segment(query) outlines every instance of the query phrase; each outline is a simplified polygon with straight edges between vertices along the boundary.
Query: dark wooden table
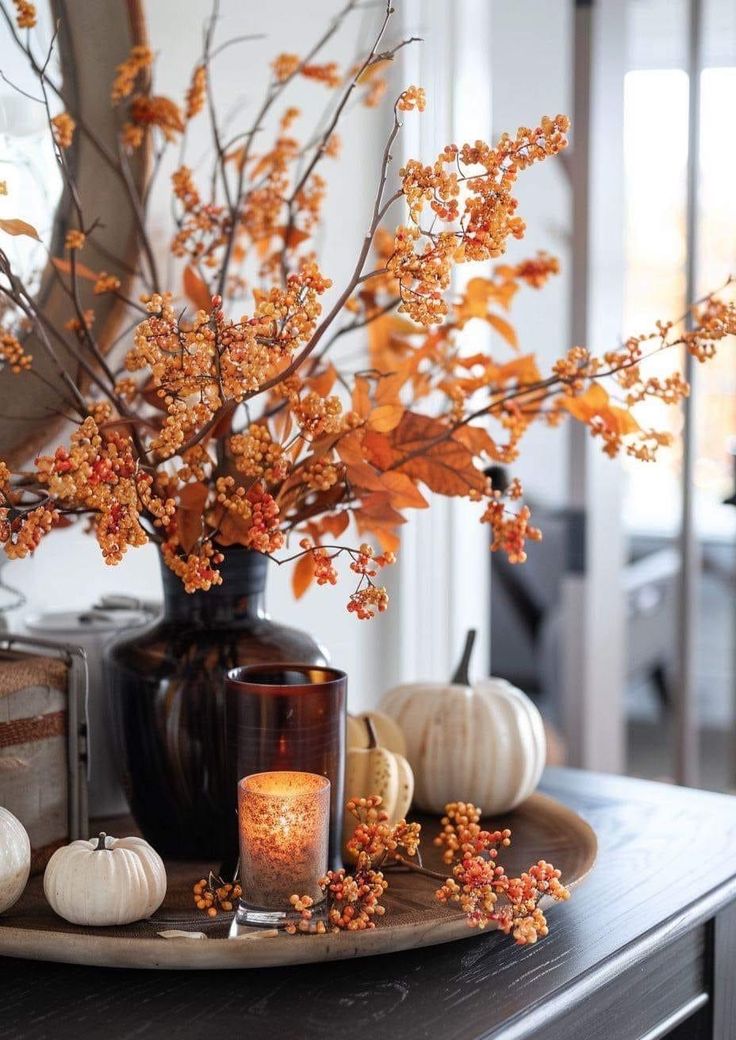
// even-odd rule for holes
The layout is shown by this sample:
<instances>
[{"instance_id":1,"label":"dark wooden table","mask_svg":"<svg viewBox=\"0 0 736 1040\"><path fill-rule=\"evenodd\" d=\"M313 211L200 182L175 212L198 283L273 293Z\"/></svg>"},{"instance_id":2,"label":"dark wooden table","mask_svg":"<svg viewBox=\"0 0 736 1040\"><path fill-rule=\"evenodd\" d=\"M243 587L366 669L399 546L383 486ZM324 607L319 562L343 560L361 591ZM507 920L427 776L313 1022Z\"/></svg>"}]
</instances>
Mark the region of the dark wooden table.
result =
<instances>
[{"instance_id":1,"label":"dark wooden table","mask_svg":"<svg viewBox=\"0 0 736 1040\"><path fill-rule=\"evenodd\" d=\"M172 1036L179 1040L240 1038L374 1040L378 1038L472 1040L483 1038L565 1040L705 1040L736 1040L736 798L650 783L569 770L548 770L542 788L586 816L599 835L598 865L568 903L550 911L551 935L534 947L518 948L496 934L417 951L331 964L236 973L154 972L88 968L0 959L0 1037L4 1040L104 1038L139 1040Z\"/></svg>"}]
</instances>

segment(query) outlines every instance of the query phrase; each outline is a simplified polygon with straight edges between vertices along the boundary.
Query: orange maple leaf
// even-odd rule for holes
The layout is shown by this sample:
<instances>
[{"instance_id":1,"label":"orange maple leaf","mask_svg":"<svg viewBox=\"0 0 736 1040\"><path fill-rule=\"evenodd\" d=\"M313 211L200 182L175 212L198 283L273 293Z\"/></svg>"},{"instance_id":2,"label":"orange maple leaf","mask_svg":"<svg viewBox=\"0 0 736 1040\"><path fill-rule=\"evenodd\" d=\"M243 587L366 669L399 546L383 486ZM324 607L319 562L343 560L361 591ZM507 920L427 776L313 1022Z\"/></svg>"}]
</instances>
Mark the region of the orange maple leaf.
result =
<instances>
[{"instance_id":1,"label":"orange maple leaf","mask_svg":"<svg viewBox=\"0 0 736 1040\"><path fill-rule=\"evenodd\" d=\"M308 589L314 579L315 569L315 565L313 556L311 552L307 552L296 561L292 571L291 582L293 594L296 599L301 598Z\"/></svg>"}]
</instances>

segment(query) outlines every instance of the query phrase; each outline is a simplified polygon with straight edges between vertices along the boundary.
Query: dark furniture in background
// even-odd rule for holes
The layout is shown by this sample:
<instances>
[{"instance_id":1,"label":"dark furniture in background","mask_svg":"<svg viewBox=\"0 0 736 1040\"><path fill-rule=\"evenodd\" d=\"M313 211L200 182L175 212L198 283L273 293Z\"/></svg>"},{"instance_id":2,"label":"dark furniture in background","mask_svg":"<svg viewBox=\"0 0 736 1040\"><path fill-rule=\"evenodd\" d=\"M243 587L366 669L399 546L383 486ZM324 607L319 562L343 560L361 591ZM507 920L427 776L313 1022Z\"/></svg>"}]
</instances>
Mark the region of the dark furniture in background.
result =
<instances>
[{"instance_id":1,"label":"dark furniture in background","mask_svg":"<svg viewBox=\"0 0 736 1040\"><path fill-rule=\"evenodd\" d=\"M550 911L551 935L535 947L517 948L495 933L462 942L393 955L312 966L234 973L116 971L0 959L0 1037L4 1040L74 1040L106 1034L120 1040L177 1036L177 1040L229 1037L253 1040L374 1040L378 1037L450 1040L524 1040L531 1037L560 1040L736 1040L736 798L641 781L566 770L548 770L542 789L577 809L594 826L601 844L597 866L568 903Z\"/></svg>"}]
</instances>

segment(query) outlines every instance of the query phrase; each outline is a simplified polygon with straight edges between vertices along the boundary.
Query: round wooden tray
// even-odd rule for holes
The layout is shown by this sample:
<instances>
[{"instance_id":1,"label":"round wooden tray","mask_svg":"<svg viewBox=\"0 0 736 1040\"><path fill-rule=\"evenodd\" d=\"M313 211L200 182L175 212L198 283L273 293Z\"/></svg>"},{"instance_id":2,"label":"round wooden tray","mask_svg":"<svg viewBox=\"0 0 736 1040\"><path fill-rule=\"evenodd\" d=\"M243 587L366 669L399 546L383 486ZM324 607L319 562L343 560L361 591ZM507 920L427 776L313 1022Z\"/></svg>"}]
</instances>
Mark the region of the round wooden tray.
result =
<instances>
[{"instance_id":1,"label":"round wooden tray","mask_svg":"<svg viewBox=\"0 0 736 1040\"><path fill-rule=\"evenodd\" d=\"M480 933L468 927L463 914L434 901L438 881L407 871L390 871L385 914L376 929L359 933L293 936L246 930L244 937L230 939L225 914L211 921L192 907L191 885L207 871L202 864L169 863L169 890L163 906L151 919L125 927L89 929L68 924L53 913L43 897L41 877L33 878L21 900L0 919L0 955L99 966L156 969L219 969L252 968L354 958L466 939ZM537 792L513 812L488 822L495 827L512 827L512 847L503 850L501 861L509 873L516 874L543 857L562 870L562 881L572 888L592 869L598 847L593 829L572 810L548 796ZM415 816L422 823L424 861L435 870L443 869L432 839L440 827L437 817ZM205 933L206 938L162 938L158 932L175 929Z\"/></svg>"}]
</instances>

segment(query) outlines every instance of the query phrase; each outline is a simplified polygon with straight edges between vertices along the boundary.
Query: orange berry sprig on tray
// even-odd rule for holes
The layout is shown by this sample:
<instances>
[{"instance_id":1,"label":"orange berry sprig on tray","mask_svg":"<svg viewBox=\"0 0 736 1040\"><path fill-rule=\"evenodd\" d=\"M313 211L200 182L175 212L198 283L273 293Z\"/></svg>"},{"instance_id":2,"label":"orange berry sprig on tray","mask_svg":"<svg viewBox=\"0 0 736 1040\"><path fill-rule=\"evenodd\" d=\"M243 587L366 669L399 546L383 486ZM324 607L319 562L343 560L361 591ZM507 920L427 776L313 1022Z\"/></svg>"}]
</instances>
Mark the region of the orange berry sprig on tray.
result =
<instances>
[{"instance_id":1,"label":"orange berry sprig on tray","mask_svg":"<svg viewBox=\"0 0 736 1040\"><path fill-rule=\"evenodd\" d=\"M329 872L319 883L328 901L327 922L313 920L313 902L309 897L293 895L290 902L301 914L301 920L286 929L292 934L324 934L328 929L334 932L374 929L387 910L382 901L388 886L391 867L402 867L443 882L436 894L437 901L446 904L456 903L465 915L469 926L481 929L494 922L505 935L511 934L519 945L532 944L548 934L547 920L537 904L542 897L564 902L571 895L561 882L561 872L542 859L517 878L510 878L497 862L497 848L510 845L511 833L508 829L490 831L481 827L481 810L469 803L449 803L442 821L442 830L433 843L444 848L443 861L454 868L451 877L425 867L419 854L421 825L403 820L391 825L379 796L349 799L347 809L358 821L354 833L347 846L358 860L351 874L343 870Z\"/></svg>"},{"instance_id":2,"label":"orange berry sprig on tray","mask_svg":"<svg viewBox=\"0 0 736 1040\"><path fill-rule=\"evenodd\" d=\"M207 879L203 878L193 885L193 897L196 908L213 918L220 912L228 913L233 911L234 905L240 897L242 892L241 887L237 882L225 883L222 878L215 876L211 871Z\"/></svg>"}]
</instances>

